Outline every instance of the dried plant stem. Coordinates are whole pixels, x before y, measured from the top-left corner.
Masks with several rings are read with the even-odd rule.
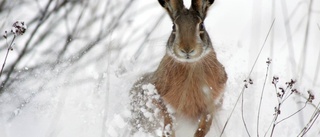
[[[273,121],[276,119],[274,118],[267,130],[264,135],[264,137],[266,137],[267,134],[273,124]],[[276,95],[275,93],[276,97],[278,92],[277,90],[278,88],[276,84],[274,83],[273,82],[274,86]],[[281,101],[277,96],[278,104],[282,103],[281,102]]]
[[[275,109],[275,114],[274,118],[272,122],[273,124],[272,123],[272,128],[271,132],[270,137],[272,137],[273,134],[276,126],[278,122],[277,121],[279,114],[280,114],[281,106],[287,98],[291,95],[293,94],[291,92],[288,96],[286,93],[288,92],[285,92],[283,96],[285,98],[281,100],[277,100],[279,101],[278,104],[278,105]],[[275,89],[277,93],[277,87],[275,83]],[[287,89],[290,87],[288,87],[284,90],[287,91]],[[269,130],[268,128],[267,133]]]
[[[269,57],[272,58],[274,57],[275,45],[275,32],[276,31],[272,30],[270,36],[270,52]],[[272,0],[272,8],[271,19],[274,19],[275,17],[275,12],[276,14],[275,10],[276,4],[276,0]],[[270,71],[272,75],[273,72],[273,67],[271,65]]]
[[[272,137],[276,126],[276,122],[279,115],[280,114],[279,111],[282,103],[278,103],[278,106],[276,107],[276,111],[273,121],[272,128],[271,132],[270,137]]]
[[[320,101],[317,106],[312,103],[310,103],[315,109],[309,121],[306,125],[301,131],[301,132],[297,135],[301,137],[303,136],[310,130],[314,123],[318,118],[320,114]],[[308,99],[304,96],[301,96],[306,99]]]
[[[249,74],[248,77],[249,78],[257,62],[257,61],[259,58],[262,51],[263,50],[267,40],[273,27],[275,20],[276,19],[274,19],[270,27],[266,37],[264,41],[263,45],[260,50],[257,56],[252,68],[251,69]]]
[[[308,101],[306,101],[304,105],[304,106],[294,113],[290,115],[285,118],[284,118],[281,120],[280,120],[274,124],[280,124],[278,123],[282,122],[287,119],[293,116],[298,113],[302,110],[307,106]]]
[[[267,67],[266,73],[263,86],[260,98],[259,106],[258,110],[257,119],[257,136],[259,136],[259,125],[260,117],[261,107],[263,96],[266,83],[268,76],[269,69],[270,63],[266,63],[268,64]]]
[[[16,37],[16,35],[13,35],[13,38],[11,42],[8,46],[4,61],[0,72],[0,79],[1,77],[3,72],[7,59],[8,55],[10,51],[11,49],[12,51],[12,46],[14,41]],[[1,95],[1,91],[0,93]]]
[[[232,110],[230,114],[227,119],[227,121],[226,121],[222,130],[220,134],[220,137],[222,137],[223,133],[224,133],[225,129],[226,128],[228,123],[229,123],[229,119],[230,120],[233,113],[239,101],[241,96],[245,90],[245,88],[247,87],[243,86],[242,90],[236,101],[235,105],[234,105]]]
[[[299,136],[304,136],[311,128],[315,122],[318,118],[320,114],[319,108],[320,102],[319,103],[314,113],[310,119],[308,123],[303,129],[300,133]]]
[[[244,102],[244,94],[242,94],[242,98],[241,102],[242,100],[241,105],[241,111],[242,113],[241,114],[243,123],[248,136],[248,137],[252,137],[251,136],[248,130],[247,125],[244,118],[244,108],[243,110]]]
[[[288,93],[290,94],[286,94],[286,95],[282,101],[281,100],[282,103],[286,101],[292,94],[293,92]],[[287,87],[286,90],[288,89]]]
[[[274,124],[278,117],[279,113],[277,112],[276,112],[271,124],[270,125],[265,134],[264,137],[266,136],[272,125],[272,129],[270,137],[272,136],[275,126],[275,124]],[[274,83],[274,85],[276,96],[278,92],[277,90],[278,88],[276,83]],[[278,102],[278,109],[280,107],[282,102],[281,101],[277,96]]]

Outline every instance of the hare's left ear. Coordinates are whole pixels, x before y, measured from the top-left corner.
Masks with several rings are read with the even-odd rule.
[[[184,8],[183,0],[158,0],[159,4],[164,8],[166,9],[172,20],[174,20],[180,13],[185,7]]]
[[[214,0],[192,0],[191,7],[189,8],[199,13],[199,16],[204,20],[206,16],[208,10],[211,5],[213,4]]]

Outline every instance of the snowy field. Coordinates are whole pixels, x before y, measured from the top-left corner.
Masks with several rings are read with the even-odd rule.
[[[9,52],[8,59],[1,77],[0,98],[0,137],[110,137],[151,136],[147,133],[139,132],[131,136],[128,121],[131,117],[129,92],[134,82],[147,72],[154,72],[165,52],[165,45],[171,31],[171,20],[156,0],[97,0],[93,1],[79,0],[1,0],[0,5],[0,32],[10,31],[12,24],[16,21],[24,21],[28,27],[25,34],[16,38],[13,50]],[[319,117],[320,84],[320,0],[216,0],[209,12],[205,24],[207,30],[212,40],[219,60],[225,67],[228,77],[222,108],[215,117],[208,137],[222,136],[231,137],[264,136],[284,137],[301,136],[301,132],[306,127],[311,127],[304,136],[313,137],[320,136],[320,119],[313,118],[314,112]],[[193,137],[194,126],[182,119],[177,127],[177,137]],[[274,131],[271,131],[278,101],[277,92],[281,93],[280,87],[284,88],[286,95],[290,95],[281,106]],[[0,38],[0,62],[2,65],[7,49],[6,39]],[[292,88],[286,89],[291,79],[296,81]],[[272,83],[274,76],[280,78],[276,86]],[[309,95],[314,95],[315,99],[311,102],[307,102]],[[8,35],[7,42],[11,41],[14,36]],[[299,93],[289,94],[295,88]],[[190,5],[190,0],[184,0],[186,5]],[[269,66],[266,62],[268,58],[272,60]],[[252,79],[253,84],[243,81]]]

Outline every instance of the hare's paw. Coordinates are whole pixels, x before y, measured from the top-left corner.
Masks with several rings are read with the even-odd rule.
[[[196,131],[196,132],[194,136],[195,137],[205,137],[206,134],[204,130],[200,128]]]

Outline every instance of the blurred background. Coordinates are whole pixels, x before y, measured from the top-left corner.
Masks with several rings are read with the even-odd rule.
[[[2,76],[0,90],[0,137],[68,137],[72,136],[83,137],[104,137],[131,136],[126,122],[130,117],[128,92],[133,84],[143,73],[155,71],[165,51],[165,45],[171,31],[171,21],[169,17],[156,0],[97,0],[93,1],[85,0],[0,0],[0,33],[11,32],[13,22],[24,21],[27,26],[25,34],[14,38],[13,50],[9,52]],[[216,0],[212,6],[205,21],[206,28],[212,40],[219,59],[225,67],[229,77],[221,113],[216,118],[217,125],[210,132],[220,133],[224,124],[231,112],[233,114],[225,130],[225,136],[249,136],[245,129],[244,122],[251,136],[257,136],[257,116],[261,93],[264,92],[261,108],[259,131],[261,135],[270,135],[269,127],[274,117],[274,108],[278,105],[275,86],[271,84],[273,76],[279,77],[279,87],[286,87],[285,81],[296,80],[294,87],[298,90],[300,94],[292,95],[283,106],[279,119],[286,118],[301,108],[305,108],[300,112],[278,124],[273,136],[296,136],[307,126],[315,111],[320,114],[318,105],[320,98],[320,0]],[[9,34],[6,38],[0,37],[0,63],[3,64],[9,43],[13,40],[13,35]],[[320,119],[316,120],[306,135],[311,137],[320,136]],[[249,77],[253,80],[252,84],[241,94],[244,81]],[[315,99],[304,107],[304,103],[309,96],[308,91],[315,95]],[[273,59],[267,71],[267,58]],[[186,7],[190,6],[191,0],[184,0]],[[242,105],[235,102],[242,95]],[[211,133],[207,136],[215,136]],[[232,112],[234,105],[236,109]],[[267,82],[264,84],[265,77]]]

